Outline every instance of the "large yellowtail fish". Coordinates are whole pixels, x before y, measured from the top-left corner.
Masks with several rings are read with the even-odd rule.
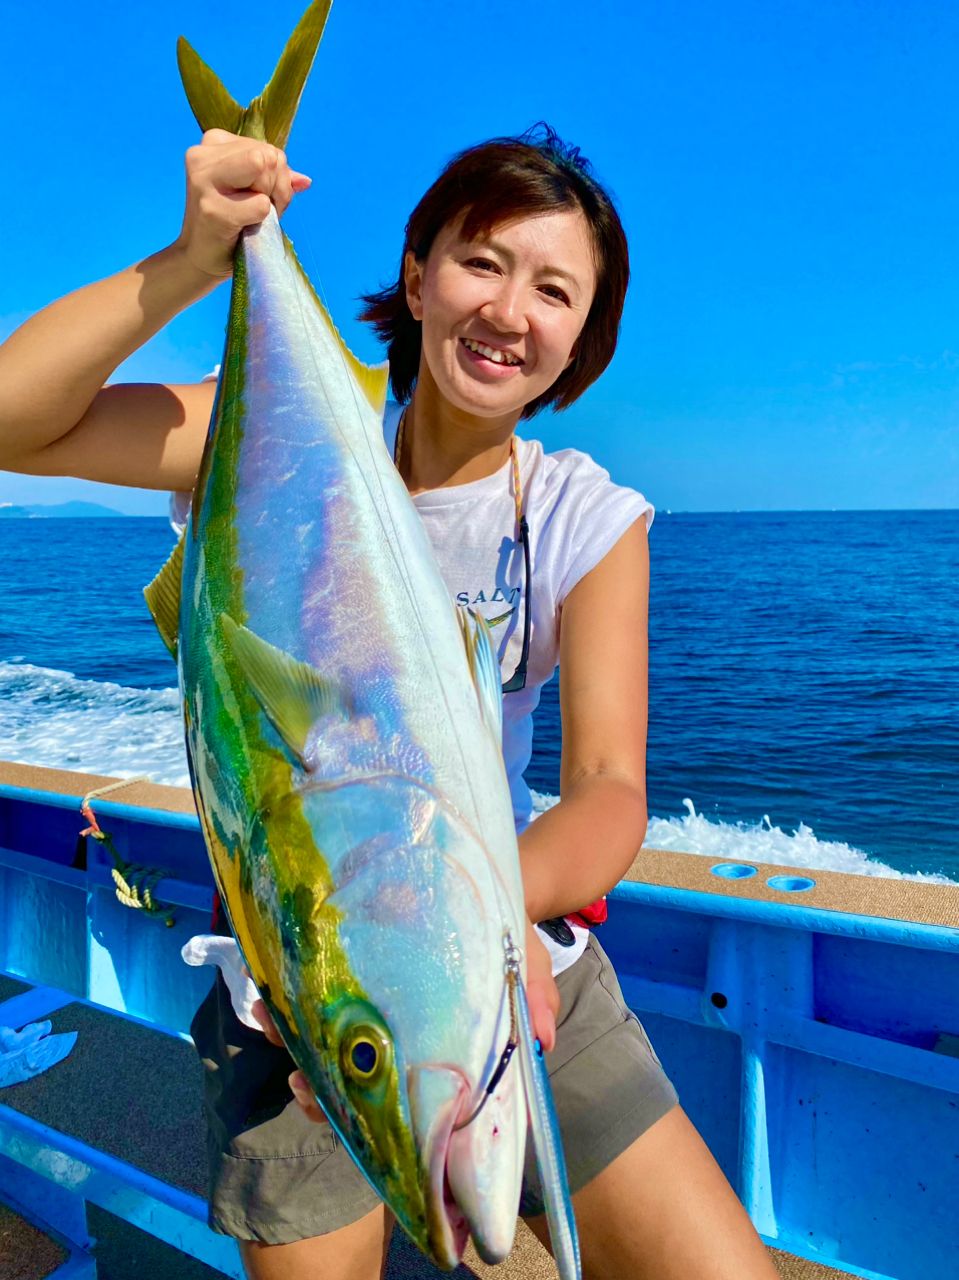
[[[177,659],[193,788],[216,879],[242,954],[290,1052],[356,1163],[418,1246],[444,1269],[457,1265],[469,1233],[488,1262],[505,1258],[514,1237],[529,1108],[564,1280],[579,1274],[576,1241],[545,1072],[530,1027],[523,987],[524,898],[501,742],[499,671],[485,627],[456,613],[423,528],[382,440],[387,369],[363,366],[345,347],[272,214],[242,235],[236,253],[226,345],[209,433],[185,537],[146,594],[161,632]],[[179,49],[181,74],[198,123],[284,145],[327,15],[330,0],[316,0],[302,18],[263,94],[243,109],[183,40]]]

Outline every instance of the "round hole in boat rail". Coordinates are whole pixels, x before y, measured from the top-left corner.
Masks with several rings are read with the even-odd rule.
[[[757,868],[746,864],[736,863],[722,863],[714,866],[710,869],[712,874],[723,878],[734,879],[747,878],[757,874]]]
[[[788,892],[798,892],[807,891],[815,887],[816,880],[806,877],[782,876],[773,876],[766,881],[767,886],[773,889]]]
[[[722,992],[713,992],[710,997],[711,1003],[716,1007],[721,1009],[727,1007],[728,1003],[727,997]]]

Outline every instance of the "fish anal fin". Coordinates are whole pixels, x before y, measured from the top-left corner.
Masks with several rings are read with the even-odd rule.
[[[312,667],[266,641],[225,613],[220,615],[222,633],[252,691],[267,717],[287,747],[304,767],[308,767],[306,756],[307,739],[311,728],[320,717],[329,714],[349,715],[349,710],[339,689],[331,682],[326,680]]]
[[[176,661],[177,655],[179,617],[185,532],[181,535],[167,561],[152,581],[144,588],[143,593],[163,642]]]
[[[457,611],[468,664],[476,689],[484,721],[497,741],[501,741],[503,711],[501,677],[489,626],[481,614],[459,607]]]
[[[529,1117],[530,1135],[542,1186],[551,1246],[560,1280],[581,1280],[581,1264],[577,1230],[567,1179],[560,1134],[542,1048],[532,1029],[529,1007],[521,979],[517,975],[513,983],[521,1072]]]

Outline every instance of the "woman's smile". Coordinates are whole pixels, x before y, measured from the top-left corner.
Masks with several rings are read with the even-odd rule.
[[[468,364],[472,366],[483,376],[495,379],[502,379],[519,375],[520,370],[525,362],[515,353],[504,348],[475,339],[462,337],[459,341]]]

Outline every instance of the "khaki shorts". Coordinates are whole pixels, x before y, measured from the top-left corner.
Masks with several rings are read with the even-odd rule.
[[[204,1066],[204,1102],[208,1126],[209,1182],[209,1221],[214,1230],[241,1239],[280,1244],[329,1233],[366,1215],[380,1202],[327,1124],[316,1124],[305,1117],[289,1091],[287,1079],[294,1066],[288,1054],[236,1019],[225,984],[220,976],[192,1022],[191,1032]],[[562,999],[555,1050],[546,1057],[564,1144],[571,1192],[582,1188],[677,1102],[677,1097],[637,1017],[626,1007],[612,965],[593,935],[583,955],[556,979]],[[541,1190],[529,1147],[520,1210],[525,1217],[543,1213]]]

